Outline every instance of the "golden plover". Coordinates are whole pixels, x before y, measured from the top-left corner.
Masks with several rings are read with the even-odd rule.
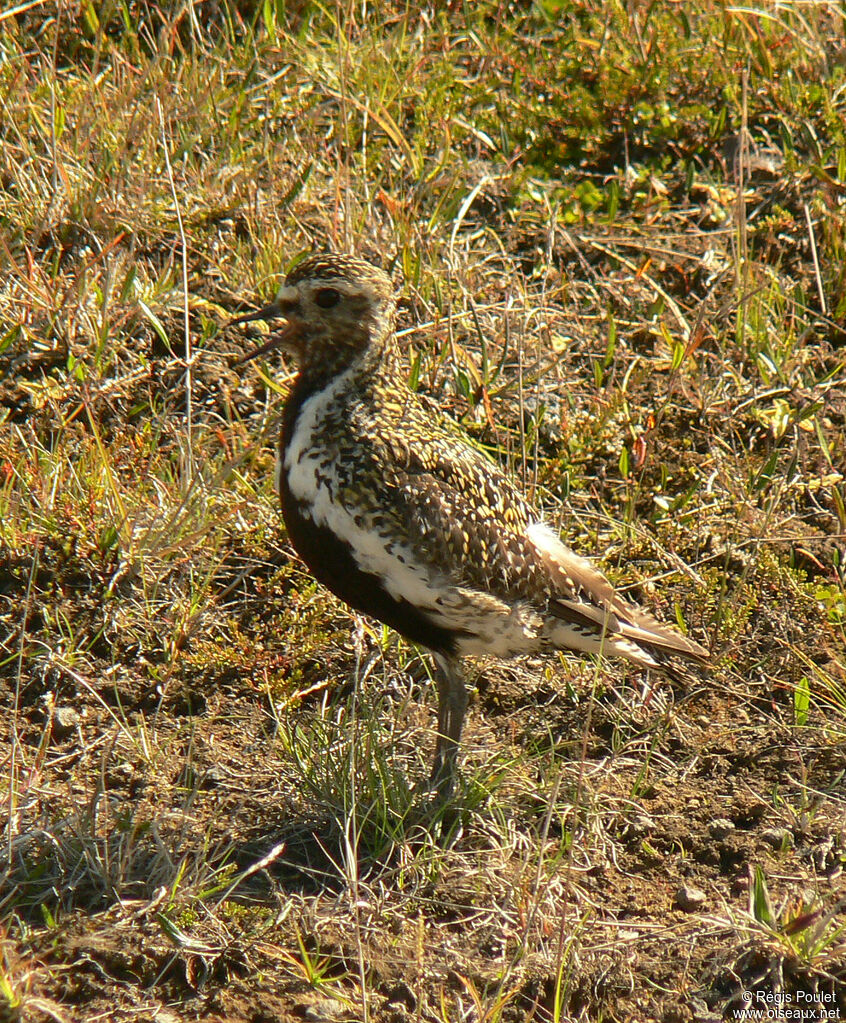
[[[449,791],[468,698],[458,659],[469,654],[508,657],[553,648],[622,657],[642,667],[666,669],[676,655],[705,663],[708,651],[622,598],[595,566],[566,547],[521,493],[516,482],[469,443],[455,422],[431,410],[406,386],[397,362],[394,335],[396,296],[388,275],[365,261],[348,255],[320,255],[296,265],[271,305],[233,322],[285,320],[284,326],[247,359],[279,347],[293,356],[299,370],[285,404],[277,464],[277,484],[289,539],[314,576],[348,605],[384,623],[433,653],[439,699],[437,746],[431,782],[442,791]]]

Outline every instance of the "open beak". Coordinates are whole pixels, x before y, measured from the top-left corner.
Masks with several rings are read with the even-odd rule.
[[[267,322],[283,317],[288,322],[280,330],[273,332],[270,338],[266,343],[237,360],[236,365],[242,365],[283,345],[287,340],[293,336],[300,326],[299,320],[288,312],[281,302],[278,300],[254,312],[243,315],[228,322],[227,327],[260,320]]]
[[[266,321],[277,318],[284,315],[281,306],[277,301],[276,301],[254,312],[248,313],[238,317],[230,321],[226,326],[233,326],[238,324],[260,320]]]

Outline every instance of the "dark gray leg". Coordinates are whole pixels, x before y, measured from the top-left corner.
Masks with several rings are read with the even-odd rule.
[[[433,657],[436,669],[436,680],[439,698],[438,713],[438,732],[435,757],[431,779],[432,786],[445,796],[451,792],[455,773],[455,762],[458,751],[464,717],[468,702],[468,696],[459,665],[455,659],[436,653]]]

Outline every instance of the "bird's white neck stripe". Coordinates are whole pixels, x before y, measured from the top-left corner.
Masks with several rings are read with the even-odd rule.
[[[292,475],[291,484],[293,490],[294,475],[292,471],[299,464],[309,447],[313,445],[314,437],[322,420],[337,398],[346,388],[357,371],[357,365],[353,364],[331,380],[324,388],[308,397],[301,407],[295,421],[294,428],[282,455],[284,460],[282,467]]]

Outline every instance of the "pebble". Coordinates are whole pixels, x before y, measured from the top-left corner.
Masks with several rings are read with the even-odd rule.
[[[709,823],[708,828],[710,835],[714,838],[718,840],[725,838],[732,832],[736,830],[735,825],[732,821],[726,818],[715,818]]]
[[[786,828],[769,828],[764,830],[760,834],[760,838],[776,849],[793,847],[794,842],[792,833]]]
[[[81,717],[78,711],[72,706],[59,706],[54,709],[52,717],[52,733],[54,738],[59,739],[63,739],[76,729],[81,722]]]
[[[707,901],[707,896],[705,892],[700,889],[690,886],[681,886],[676,894],[676,905],[685,912],[694,912],[702,908]]]

